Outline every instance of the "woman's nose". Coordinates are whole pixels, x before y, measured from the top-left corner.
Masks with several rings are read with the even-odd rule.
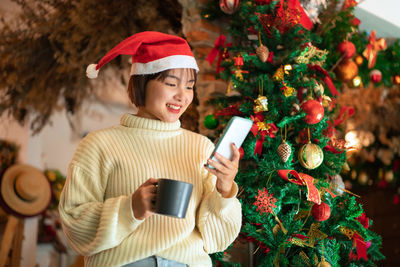
[[[175,98],[179,100],[183,100],[182,99],[184,95],[185,90],[183,86],[177,86],[177,89],[175,93]]]

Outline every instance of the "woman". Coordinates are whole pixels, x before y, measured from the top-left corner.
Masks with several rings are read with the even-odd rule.
[[[214,147],[211,141],[205,137],[181,128],[179,119],[193,100],[194,91],[198,67],[188,44],[183,38],[157,32],[142,32],[125,39],[102,58],[99,63],[88,67],[88,76],[93,78],[104,64],[121,54],[132,55],[131,77],[128,89],[130,99],[138,108],[137,115],[127,114],[123,115],[119,125],[91,133],[81,141],[70,164],[66,183],[61,196],[59,207],[63,228],[71,247],[85,257],[85,266],[211,266],[210,253],[225,250],[238,235],[241,225],[241,206],[236,197],[237,186],[234,180],[239,165],[239,150],[232,144],[233,156],[232,161],[216,154],[219,163],[208,159]],[[157,178],[169,178],[193,184],[193,191],[186,215],[184,219],[170,217],[154,213],[154,203],[156,195]],[[216,169],[206,168],[205,163],[209,164]]]

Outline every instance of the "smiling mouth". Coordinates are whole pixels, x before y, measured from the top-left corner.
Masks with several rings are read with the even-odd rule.
[[[171,104],[167,104],[168,109],[169,108],[177,111],[180,110],[181,106],[179,106]]]

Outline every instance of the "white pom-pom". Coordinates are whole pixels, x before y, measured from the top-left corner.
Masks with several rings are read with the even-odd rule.
[[[88,66],[86,70],[86,76],[91,79],[97,78],[99,70],[96,70],[96,68],[97,64],[92,64],[88,65]]]

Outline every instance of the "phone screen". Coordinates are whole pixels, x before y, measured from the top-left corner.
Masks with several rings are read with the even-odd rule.
[[[212,160],[219,161],[213,157],[216,151],[217,152],[231,161],[233,156],[231,145],[233,142],[239,149],[242,144],[247,136],[253,124],[252,120],[236,116],[231,118],[216,145],[215,149],[211,155]],[[213,168],[209,164],[208,167]]]

